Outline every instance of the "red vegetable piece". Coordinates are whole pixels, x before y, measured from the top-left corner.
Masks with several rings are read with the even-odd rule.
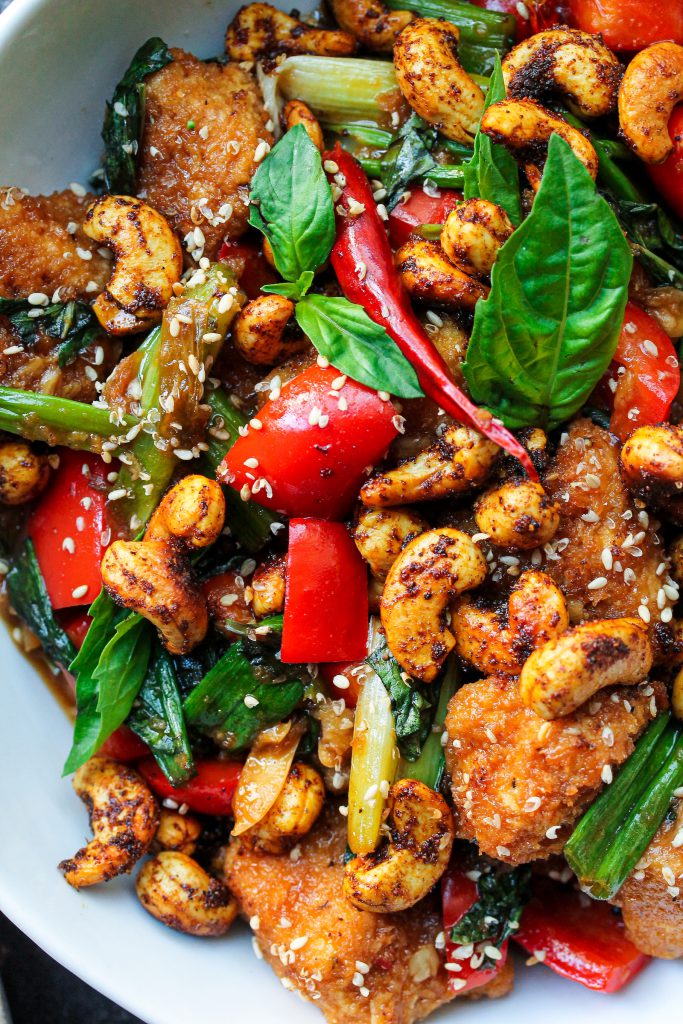
[[[229,816],[232,812],[232,802],[241,771],[242,766],[239,762],[212,760],[200,760],[195,762],[196,774],[189,782],[174,788],[164,774],[153,757],[147,757],[137,765],[137,769],[143,776],[154,793],[162,799],[171,798],[180,805],[185,804],[194,812],[218,816]]]
[[[149,755],[149,748],[127,725],[122,725],[114,731],[97,752],[101,756],[105,756],[124,763],[133,762]]]
[[[674,150],[661,165],[647,165],[648,174],[664,200],[679,218],[683,218],[683,105],[678,105],[673,111],[668,124],[669,135],[674,145]]]
[[[411,188],[409,197],[395,206],[389,215],[389,234],[392,245],[397,249],[407,242],[411,234],[422,224],[443,224],[451,211],[455,209],[462,196],[458,191],[445,189],[439,190],[439,196],[429,196],[421,186]]]
[[[479,899],[478,889],[475,881],[471,879],[461,870],[452,864],[442,878],[442,893],[444,928],[448,930],[455,926]]]
[[[442,896],[444,929],[447,933],[446,950],[446,962],[457,965],[459,970],[450,972],[449,987],[456,993],[460,994],[478,988],[492,980],[499,974],[506,962],[508,946],[507,940],[500,946],[501,958],[494,967],[473,966],[471,957],[463,958],[457,955],[462,948],[449,940],[450,930],[456,925],[478,900],[479,896],[477,885],[453,861],[442,878]],[[473,954],[476,964],[481,954],[477,952]]]
[[[343,661],[339,662],[330,662],[318,665],[320,672],[331,692],[336,699],[344,699],[347,706],[352,708],[356,706],[364,678],[365,666],[363,662],[352,662]],[[335,681],[340,675],[344,677],[348,685],[339,687]]]
[[[632,51],[641,49],[656,41],[671,40],[683,44],[683,6],[679,0],[569,0],[570,20],[574,26],[591,33],[600,33],[605,44],[611,49],[618,51]]]
[[[76,608],[65,610],[56,614],[56,618],[76,648],[80,650],[83,644],[86,635],[92,621],[91,617],[81,608]]]
[[[287,565],[287,578],[281,656],[283,663],[307,663],[328,662],[335,658],[347,661],[359,661],[365,658],[367,646],[368,616],[367,570],[344,524],[310,519],[290,520]]]
[[[219,260],[235,265],[238,270],[238,281],[240,286],[244,291],[249,299],[256,298],[261,292],[262,285],[275,283],[279,277],[266,260],[260,245],[247,241],[225,241],[219,253]]]

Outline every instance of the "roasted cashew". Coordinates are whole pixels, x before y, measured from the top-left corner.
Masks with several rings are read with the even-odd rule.
[[[0,442],[0,504],[9,505],[19,505],[32,501],[43,491],[48,482],[50,471],[47,456],[39,454],[26,442],[17,439]]]
[[[236,349],[248,362],[258,365],[274,365],[280,363],[309,346],[310,342],[300,331],[292,330],[289,325],[294,313],[294,304],[289,299],[279,295],[262,294],[245,305],[236,318],[233,334],[233,341]]]
[[[381,618],[390,650],[403,669],[410,675],[425,682],[433,682],[447,656],[455,645],[455,638],[448,627],[448,609],[450,602],[462,593],[481,584],[487,576],[487,566],[484,556],[468,535],[451,527],[426,531],[409,543],[400,554],[389,571],[380,604]]]
[[[671,696],[671,704],[672,712],[679,721],[683,721],[683,669],[679,669],[674,679]]]
[[[503,613],[482,606],[468,595],[461,596],[452,607],[452,629],[455,635],[457,653],[484,675],[493,675],[500,672],[514,675],[519,674],[525,661],[533,650],[564,632],[570,624],[564,596],[551,578],[545,573],[529,570],[519,577],[510,595],[507,608],[507,624]]]
[[[501,247],[513,232],[514,228],[508,215],[502,207],[482,199],[475,198],[462,203],[448,215],[441,232],[441,246],[450,261],[464,273],[472,277],[485,277],[489,276]]]
[[[533,100],[525,99],[506,99],[493,104],[485,110],[481,123],[481,130],[497,143],[506,146],[521,163],[532,188],[537,192],[542,178],[542,160],[552,134],[558,134],[568,143],[577,157],[584,164],[594,181],[597,175],[598,165],[597,155],[590,141],[579,131],[571,126],[563,119]]]
[[[412,109],[449,139],[467,144],[473,141],[484,106],[484,96],[481,89],[464,70],[457,57],[460,30],[453,23],[432,18],[420,18],[407,25],[397,38],[394,48],[394,63],[398,85],[404,97]]]
[[[621,451],[621,464],[623,476],[628,487],[646,499],[656,501],[661,496],[683,494],[683,427],[670,424],[663,424],[655,426],[646,426],[636,429],[624,444]]]
[[[391,509],[373,508],[364,508],[360,510],[353,531],[353,537],[360,554],[368,564],[373,575],[380,580],[384,580],[394,562],[406,544],[429,527],[426,522],[417,512],[409,508],[396,507]]]
[[[419,239],[410,239],[395,254],[396,266],[405,287],[412,297],[419,301],[433,303],[451,308],[473,310],[477,302],[488,295],[489,289],[485,284],[468,275],[451,263],[437,242]]]
[[[482,486],[489,474],[500,452],[499,447],[471,428],[457,425],[450,425],[436,443],[413,458],[402,463],[396,468],[370,478],[361,488],[360,499],[366,506],[383,507],[403,504],[409,502],[439,499],[452,494],[468,492]]]
[[[86,213],[83,230],[87,236],[111,249],[115,260],[113,273],[105,289],[94,301],[93,308],[101,325],[110,333],[121,335],[140,332],[159,320],[173,293],[173,285],[179,281],[183,267],[182,249],[178,240],[167,221],[159,212],[138,199],[125,196],[105,195],[93,203]]]
[[[150,518],[145,534],[145,541],[176,540],[191,550],[203,548],[215,543],[223,529],[225,514],[225,500],[220,485],[214,480],[198,474],[192,474],[183,478],[168,491]]]
[[[154,838],[159,819],[159,808],[156,800],[139,775],[129,767],[108,758],[95,756],[75,772],[73,782],[74,790],[87,807],[94,838],[71,858],[60,862],[59,867],[68,883],[78,889],[106,881],[120,874],[130,872],[135,864],[147,850]]]
[[[683,99],[683,46],[673,42],[658,42],[646,48],[636,55],[626,69],[621,85],[618,103],[620,128],[628,144],[645,163],[660,164],[672,153],[673,145],[668,130],[668,123],[674,106]]]
[[[558,506],[546,493],[540,484],[526,479],[507,483],[486,492],[479,498],[474,507],[475,520],[480,531],[488,535],[496,546],[530,550],[551,540],[559,527],[560,519]]]
[[[163,851],[143,866],[136,879],[136,892],[144,908],[155,918],[175,930],[197,936],[218,936],[226,933],[237,916],[237,902],[225,886],[210,875],[186,854],[175,851]]]
[[[285,853],[296,840],[309,832],[321,811],[325,800],[325,788],[320,774],[312,767],[302,762],[298,762],[293,765],[278,797],[268,813],[261,821],[244,834],[252,838],[256,846],[271,854]]]
[[[191,856],[194,852],[202,832],[202,826],[198,818],[190,814],[181,814],[177,811],[171,810],[162,806],[160,810],[159,823],[151,848],[151,852],[157,853],[163,850],[179,852]]]
[[[652,666],[653,654],[646,624],[636,617],[608,619],[585,623],[569,630],[556,639],[549,641],[531,655],[524,665],[520,677],[520,695],[524,703],[541,717],[550,720],[570,714],[603,687],[615,685],[627,685],[643,682]]]
[[[668,546],[668,552],[671,562],[671,566],[670,571],[672,576],[679,584],[683,583],[683,534],[679,534],[672,543]]]
[[[324,139],[321,127],[317,119],[309,107],[302,101],[294,99],[288,101],[283,108],[282,115],[286,131],[302,123],[311,141],[321,153],[324,147]]]
[[[532,98],[542,100],[558,94],[566,98],[569,109],[580,116],[591,118],[605,116],[616,109],[618,91],[622,73],[622,66],[614,54],[595,35],[563,26],[538,33],[518,44],[503,58],[502,67],[507,93],[510,98]]]
[[[348,56],[354,52],[356,45],[354,37],[345,31],[320,29],[310,26],[267,3],[252,3],[240,8],[227,30],[225,38],[225,50],[230,59],[237,62],[256,61],[279,54],[316,54],[320,56]]]
[[[266,562],[257,568],[252,578],[251,584],[253,613],[256,617],[260,618],[277,614],[283,611],[284,607],[286,579],[286,556],[280,556]]]
[[[455,829],[452,812],[442,796],[420,781],[403,778],[392,786],[387,803],[390,825],[390,840],[376,851],[355,857],[346,864],[343,882],[343,894],[358,909],[378,913],[394,913],[408,909],[425,897],[438,881],[448,865],[453,844]]]
[[[364,48],[374,51],[391,52],[398,35],[413,19],[413,15],[410,11],[390,10],[379,0],[329,0],[334,17],[342,28],[353,35]]]

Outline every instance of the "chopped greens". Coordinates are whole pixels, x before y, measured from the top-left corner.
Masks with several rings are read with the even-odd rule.
[[[52,662],[65,667],[69,666],[76,653],[74,646],[55,618],[36,556],[32,541],[26,538],[6,578],[9,596],[13,607],[34,633],[41,643],[44,651]]]
[[[406,761],[415,762],[419,756],[425,742],[430,733],[435,709],[426,696],[433,691],[412,680],[406,681],[397,662],[390,653],[385,640],[368,656],[368,662],[380,678],[389,695],[394,719],[397,744],[402,755]]]
[[[174,661],[157,640],[146,676],[127,721],[128,726],[149,746],[157,762],[172,785],[179,785],[188,780],[194,772],[194,764],[183,713]]]
[[[478,900],[450,930],[450,941],[458,945],[467,945],[484,941],[499,948],[518,928],[522,912],[531,895],[531,866],[526,864],[510,870],[498,868],[492,864],[484,866],[476,881]]]
[[[445,767],[445,757],[441,731],[444,726],[449,702],[460,683],[460,673],[457,658],[450,656],[440,686],[438,700],[431,730],[424,743],[417,759],[410,761],[402,758],[397,774],[398,778],[411,778],[422,782],[436,790],[440,785]],[[436,683],[431,687],[437,687]],[[438,725],[439,730],[435,731]]]
[[[95,338],[104,333],[90,304],[74,301],[52,303],[46,306],[35,306],[26,299],[14,299],[0,298],[0,315],[7,316],[15,333],[19,335],[23,344],[30,347],[35,344],[41,332],[61,341],[57,351],[58,365],[62,367],[66,366],[91,345]]]

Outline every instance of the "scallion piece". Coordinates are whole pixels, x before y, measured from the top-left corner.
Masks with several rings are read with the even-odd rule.
[[[445,767],[445,759],[442,734],[449,702],[451,698],[460,685],[460,673],[457,661],[452,657],[448,662],[442,682],[431,733],[426,740],[419,756],[414,762],[401,758],[396,778],[409,778],[418,780],[434,789],[438,789]]]

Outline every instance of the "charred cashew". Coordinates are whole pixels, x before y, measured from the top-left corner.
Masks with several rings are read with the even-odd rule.
[[[138,774],[128,767],[106,757],[93,757],[74,774],[73,785],[77,794],[87,807],[94,838],[71,858],[60,862],[59,867],[68,883],[77,889],[106,881],[120,874],[130,872],[134,865],[150,846],[156,832],[159,819],[159,809],[155,798]]]
[[[0,443],[0,503],[7,505],[20,505],[31,501],[41,493],[47,484],[50,472],[47,457],[34,451],[28,443],[18,440],[8,440]]]
[[[379,0],[331,0],[331,8],[336,20],[342,28],[353,35],[363,47],[374,51],[391,52],[397,36],[414,18],[410,11],[390,10]]]
[[[92,304],[101,325],[110,333],[121,335],[142,331],[161,319],[162,312],[173,295],[173,285],[179,281],[183,266],[182,250],[179,241],[166,220],[160,213],[140,200],[126,196],[106,195],[92,203],[86,214],[83,229],[89,237],[111,249],[115,260],[113,273],[105,289]]]
[[[647,426],[636,429],[623,446],[621,452],[621,463],[623,476],[628,487],[647,499],[656,500],[660,496],[683,494],[683,428],[669,424],[663,424],[656,426]]]
[[[477,277],[486,277],[490,274],[500,248],[513,232],[514,228],[507,213],[500,206],[482,199],[470,199],[460,205],[448,215],[441,232],[441,246],[451,262],[466,275]]]
[[[321,153],[324,147],[323,133],[320,124],[311,110],[305,103],[299,100],[294,99],[288,101],[284,106],[282,114],[286,130],[290,130],[298,124],[302,123],[311,141]]]
[[[482,486],[489,474],[500,452],[498,447],[470,427],[451,425],[436,443],[410,460],[405,461],[395,469],[372,477],[361,487],[360,498],[365,505],[377,507],[392,506],[414,501],[434,500],[455,493],[464,493]]]
[[[487,576],[486,559],[467,534],[453,528],[441,528],[425,532],[409,543],[400,554],[389,571],[380,604],[381,618],[390,650],[401,666],[408,674],[425,682],[433,681],[447,656],[455,645],[455,638],[447,625],[449,603],[462,593],[481,584]]]
[[[217,936],[226,933],[237,916],[237,903],[227,888],[209,874],[187,855],[176,851],[164,851],[146,863],[136,878],[136,892],[144,908],[155,918],[173,929],[196,936]]]
[[[191,856],[194,852],[202,832],[202,825],[197,818],[189,814],[180,814],[179,812],[162,807],[160,810],[159,823],[152,845],[152,852],[159,852],[163,850],[179,852]]]
[[[680,669],[674,679],[671,697],[671,704],[672,712],[679,721],[683,721],[683,669]]]
[[[561,27],[538,33],[520,43],[503,59],[502,68],[508,96],[512,98],[534,98],[542,100],[558,93],[566,98],[569,109],[580,116],[591,118],[605,116],[616,109],[618,89],[622,74],[622,67],[615,55],[594,35],[566,27]]]
[[[540,152],[545,153],[552,133],[560,135],[570,146],[577,157],[584,164],[594,181],[597,175],[598,165],[597,155],[590,141],[579,131],[571,126],[563,119],[533,100],[525,99],[506,99],[493,104],[485,111],[481,121],[481,130],[495,141],[507,147],[520,162],[532,188],[537,192],[542,178],[542,168],[539,163]]]
[[[643,161],[649,164],[661,164],[674,149],[668,130],[668,123],[674,106],[683,99],[683,46],[672,42],[657,42],[637,54],[626,68],[619,93],[618,109],[621,130],[629,145]]]
[[[495,545],[526,550],[532,549],[549,541],[557,531],[560,521],[558,506],[546,493],[540,484],[525,479],[510,482],[486,492],[477,501],[474,509],[475,519],[479,530],[488,535]]]
[[[483,674],[492,675],[501,672],[515,675],[520,672],[525,661],[532,651],[564,632],[570,626],[564,595],[546,573],[530,570],[520,576],[513,589],[507,605],[507,624],[504,613],[484,607],[469,596],[461,596],[452,606],[452,628],[456,638],[456,652]]]
[[[428,528],[426,521],[412,509],[396,507],[388,510],[379,508],[364,508],[359,512],[353,531],[353,537],[360,554],[368,564],[373,575],[380,580],[384,580],[394,562],[406,544]]]
[[[294,764],[277,799],[266,816],[246,834],[253,838],[256,846],[271,854],[283,853],[292,846],[297,839],[309,832],[321,811],[324,803],[325,793],[323,781],[319,773],[307,764],[300,762]]]
[[[265,563],[258,567],[253,576],[251,585],[252,595],[252,607],[255,616],[259,618],[277,614],[283,611],[284,607],[286,576],[286,556],[280,556]]]
[[[455,831],[451,810],[441,795],[417,780],[403,779],[393,785],[388,797],[388,811],[391,824],[389,844],[373,852],[355,857],[346,864],[343,883],[344,896],[358,909],[378,913],[393,913],[408,909],[425,897],[441,877],[449,862]]]
[[[347,56],[353,53],[356,45],[354,37],[345,31],[318,29],[308,25],[267,3],[253,3],[240,8],[227,30],[225,40],[225,50],[230,59],[237,62],[255,61],[281,54],[316,54],[320,56]]]
[[[394,63],[398,85],[406,101],[419,115],[450,139],[467,144],[472,142],[484,107],[484,97],[481,89],[465,71],[458,60],[457,51],[461,30],[449,22],[431,18],[421,18],[411,22],[399,35],[394,46]]]
[[[473,310],[477,302],[487,296],[489,291],[488,287],[467,274],[450,262],[438,242],[416,239],[410,239],[395,254],[397,268],[404,285],[412,297],[419,301],[434,303],[448,307]]]
[[[520,694],[524,703],[544,719],[550,720],[570,714],[603,687],[619,684],[626,685],[638,683],[645,679],[652,665],[653,655],[646,624],[638,618],[616,618],[585,623],[569,630],[558,638],[549,641],[531,655],[524,665],[520,677]]]
[[[310,344],[307,338],[300,332],[293,330],[289,327],[294,311],[294,304],[284,296],[264,294],[252,300],[242,309],[236,318],[233,335],[236,350],[249,362],[258,365],[274,365],[307,348]]]
[[[216,481],[198,474],[192,474],[183,478],[167,492],[150,519],[145,534],[145,541],[175,540],[192,550],[209,546],[217,540],[223,529],[225,514],[225,501],[221,487]]]

